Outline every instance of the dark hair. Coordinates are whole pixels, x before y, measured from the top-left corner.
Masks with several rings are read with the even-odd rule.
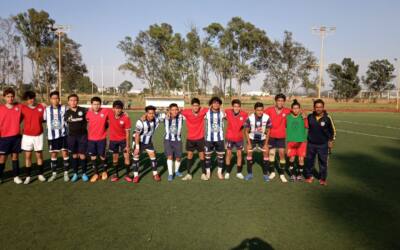
[[[259,102],[256,102],[254,106],[254,109],[260,108],[258,107],[264,108],[264,107],[263,103]]]
[[[177,104],[176,103],[172,103],[169,105],[169,109],[171,109],[171,108],[175,107],[179,108]]]
[[[22,100],[28,100],[35,99],[36,95],[35,92],[29,90],[25,92],[24,93],[22,98],[24,99]]]
[[[122,109],[124,108],[124,104],[121,100],[118,100],[114,101],[112,105],[114,107],[112,108],[118,107]]]
[[[195,104],[199,104],[200,106],[200,100],[197,98],[192,98],[191,103],[191,105]]]
[[[294,99],[291,105],[291,108],[295,107],[293,106],[297,106],[301,107],[300,103],[296,100],[298,99]]]
[[[156,107],[152,105],[147,106],[145,108],[145,112],[148,112],[150,110],[156,111]]]
[[[239,104],[237,105],[241,106],[241,101],[238,99],[233,99],[231,103],[232,106],[234,106],[234,104]]]
[[[74,94],[70,94],[67,99],[68,100],[71,98],[75,97],[75,99],[76,97],[79,102],[79,98],[77,94],[73,93]]]
[[[15,92],[13,88],[9,87],[10,88],[6,88],[3,92],[3,95],[4,97],[9,94],[13,94],[11,95],[15,96]]]
[[[101,104],[101,98],[97,96],[95,96],[91,98],[91,103],[96,102],[100,102]]]
[[[209,102],[209,106],[215,102],[218,102],[221,106],[222,102],[221,98],[220,98],[216,96],[215,96],[211,98]]]
[[[323,100],[321,99],[316,99],[315,101],[314,99],[313,106],[315,107],[317,103],[318,105],[318,103],[323,105],[324,107],[325,104]]]
[[[53,91],[52,92],[51,91],[49,95],[50,99],[53,95],[58,95],[56,96],[60,97],[59,91]]]
[[[286,101],[286,96],[284,94],[280,93],[275,96],[275,101],[277,101],[279,99],[284,99],[282,100]]]

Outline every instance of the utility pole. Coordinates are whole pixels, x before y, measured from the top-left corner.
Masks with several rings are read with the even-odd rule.
[[[101,77],[102,89],[101,96],[103,97],[101,97],[103,104],[104,102],[104,81],[103,66],[103,59],[101,56]]]
[[[397,81],[398,79],[397,83],[396,100],[396,111],[399,112],[399,103],[400,87],[400,60],[397,58],[393,59],[396,61],[398,65],[397,70],[398,70]]]
[[[336,27],[318,26],[320,27],[313,27],[312,30],[313,33],[319,35],[321,40],[320,54],[319,69],[319,77],[317,93],[318,93],[318,98],[321,98],[321,88],[323,79],[324,61],[324,40],[327,35],[336,31]]]
[[[94,94],[94,66],[92,66],[91,75],[91,80],[92,94],[92,98]]]

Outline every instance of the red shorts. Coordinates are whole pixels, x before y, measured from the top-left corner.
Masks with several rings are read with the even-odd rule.
[[[288,142],[287,145],[287,153],[288,157],[294,157],[296,156],[301,157],[305,157],[306,155],[307,143],[305,142]]]

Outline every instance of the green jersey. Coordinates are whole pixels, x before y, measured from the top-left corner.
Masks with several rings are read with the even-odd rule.
[[[286,138],[287,142],[303,142],[307,141],[307,119],[304,119],[301,114],[296,117],[292,114],[289,114],[286,119],[286,133],[287,137]]]

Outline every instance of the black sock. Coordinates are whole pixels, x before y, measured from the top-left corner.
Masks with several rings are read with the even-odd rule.
[[[279,163],[279,167],[278,171],[279,175],[283,175],[285,170],[285,163]]]
[[[157,160],[155,159],[151,159],[152,172],[153,171],[157,171]]]
[[[79,168],[78,169],[79,165],[79,158],[72,158],[72,167],[75,174],[78,174]]]
[[[79,163],[81,168],[82,168],[82,174],[86,174],[87,170],[87,162],[86,158],[84,159],[79,159]]]
[[[32,176],[31,175],[31,167],[25,167],[26,175],[28,177]]]
[[[191,174],[191,170],[193,163],[193,159],[187,159],[186,166],[188,175],[189,174]]]
[[[295,174],[294,167],[294,162],[289,162],[289,172],[290,176],[293,176]]]
[[[303,175],[303,171],[304,165],[298,165],[298,167],[297,171],[298,169],[297,174],[298,176],[302,176]]]
[[[206,165],[205,160],[200,160],[201,167],[202,169],[202,173],[205,174],[206,174]]]
[[[242,166],[241,165],[237,165],[237,173],[241,173],[242,171]]]
[[[253,159],[247,159],[247,172],[248,174],[252,174],[253,172],[252,171]]]
[[[14,177],[20,176],[19,175],[19,161],[17,160],[12,160],[12,166]]]
[[[92,165],[94,173],[94,174],[98,174],[98,170],[97,161],[95,160],[91,160]]]
[[[126,173],[126,177],[127,175],[129,178],[130,172],[130,165],[129,164],[125,164]]]
[[[107,172],[108,170],[108,165],[106,160],[102,160],[101,158],[101,164],[104,172]]]
[[[270,161],[269,171],[270,173],[275,172],[275,163],[273,160],[272,162]]]
[[[68,171],[69,169],[69,158],[65,158],[67,159],[63,159],[63,163],[64,171]]]
[[[113,166],[115,170],[115,174],[118,178],[119,176],[119,163],[117,162],[113,162]]]
[[[5,163],[1,163],[3,164],[0,164],[0,178],[2,178],[4,171],[5,167]]]
[[[44,173],[44,169],[43,165],[37,165],[38,170],[39,174],[39,175],[43,175]]]
[[[53,158],[50,163],[50,165],[52,172],[56,172],[57,170],[57,159],[53,160]]]
[[[139,172],[139,159],[134,159],[132,165],[133,171],[135,172]]]
[[[232,164],[230,163],[231,164],[226,164],[226,171],[227,173],[231,173],[232,169]]]
[[[218,168],[222,168],[220,169],[224,170],[224,158],[222,157],[217,157],[217,162]]]
[[[211,158],[207,158],[206,156],[205,163],[205,167],[206,169],[210,169],[211,167]]]
[[[263,159],[263,173],[264,175],[268,175],[269,171],[269,160],[267,159]]]

